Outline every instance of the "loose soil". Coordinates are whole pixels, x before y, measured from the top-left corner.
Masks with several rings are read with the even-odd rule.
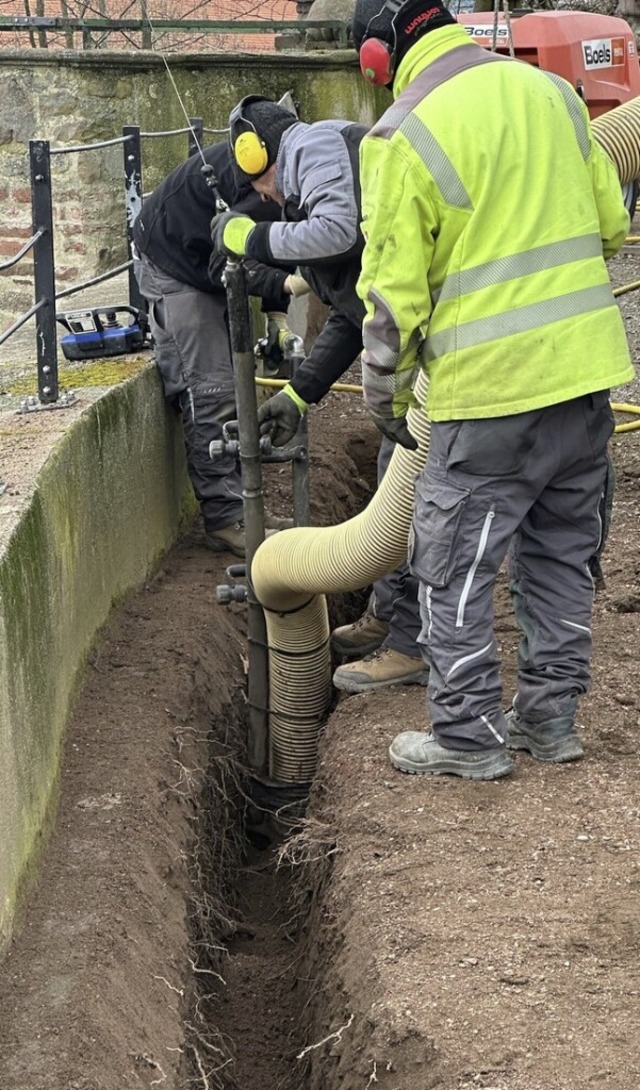
[[[588,756],[575,766],[545,766],[521,754],[514,776],[491,784],[404,776],[390,768],[386,749],[399,729],[426,729],[423,690],[411,688],[340,698],[327,725],[306,817],[292,837],[273,842],[258,827],[244,764],[245,606],[216,604],[215,586],[227,581],[223,560],[204,551],[199,525],[167,555],[156,574],[117,611],[95,647],[67,737],[57,819],[3,968],[0,995],[0,1090],[119,1090],[126,1088],[273,1090],[637,1090],[640,1080],[639,750],[638,741],[640,432],[631,432],[611,442],[619,483],[605,565],[606,587],[595,600],[593,686],[578,716]],[[331,395],[311,416],[313,522],[330,525],[361,508],[371,493],[377,439],[357,400]],[[506,701],[512,692],[517,635],[503,578],[495,597]],[[634,358],[640,358],[640,300],[637,293],[620,298]],[[271,509],[286,512],[289,468],[268,467],[268,489]],[[639,279],[639,260],[630,246],[611,265],[617,285]],[[363,602],[352,597],[330,601],[334,621],[355,616]],[[638,381],[615,393],[615,401],[640,402]]]

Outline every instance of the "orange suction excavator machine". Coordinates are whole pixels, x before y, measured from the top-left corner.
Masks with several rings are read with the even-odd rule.
[[[508,55],[512,53],[518,59],[563,77],[574,87],[585,101],[592,119],[640,95],[640,68],[635,36],[629,24],[622,18],[576,11],[559,11],[521,12],[514,10],[507,21],[501,12],[495,25],[493,12],[458,14],[457,19],[480,46]]]

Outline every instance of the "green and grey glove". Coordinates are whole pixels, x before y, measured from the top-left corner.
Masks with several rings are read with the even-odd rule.
[[[269,437],[274,447],[281,447],[289,443],[296,433],[302,416],[307,412],[308,404],[288,385],[261,406],[258,413],[258,419],[261,435]]]
[[[210,227],[213,247],[216,252],[234,256],[244,256],[249,236],[256,225],[254,220],[245,215],[231,211],[227,211],[217,214],[212,218]]]
[[[285,343],[291,332],[288,326],[286,312],[271,311],[266,313],[266,333],[268,348],[278,348],[281,352],[284,348]]]
[[[417,450],[419,444],[411,434],[408,428],[405,417],[384,417],[371,413],[371,418],[380,432],[391,441],[400,445],[408,450]]]

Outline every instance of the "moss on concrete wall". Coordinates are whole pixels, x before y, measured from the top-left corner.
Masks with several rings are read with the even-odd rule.
[[[193,497],[186,476],[181,433],[175,417],[166,409],[155,367],[150,367],[100,398],[74,422],[53,451],[40,474],[31,503],[14,528],[0,557],[0,947],[10,933],[16,902],[55,799],[62,737],[86,655],[114,602],[143,579],[174,540],[180,525],[193,511]]]

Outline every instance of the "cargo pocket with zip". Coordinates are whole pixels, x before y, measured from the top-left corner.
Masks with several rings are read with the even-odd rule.
[[[423,582],[435,587],[445,587],[455,572],[457,545],[462,518],[470,494],[469,490],[431,476],[427,472],[416,482],[414,512],[409,541],[409,561],[411,573]]]

